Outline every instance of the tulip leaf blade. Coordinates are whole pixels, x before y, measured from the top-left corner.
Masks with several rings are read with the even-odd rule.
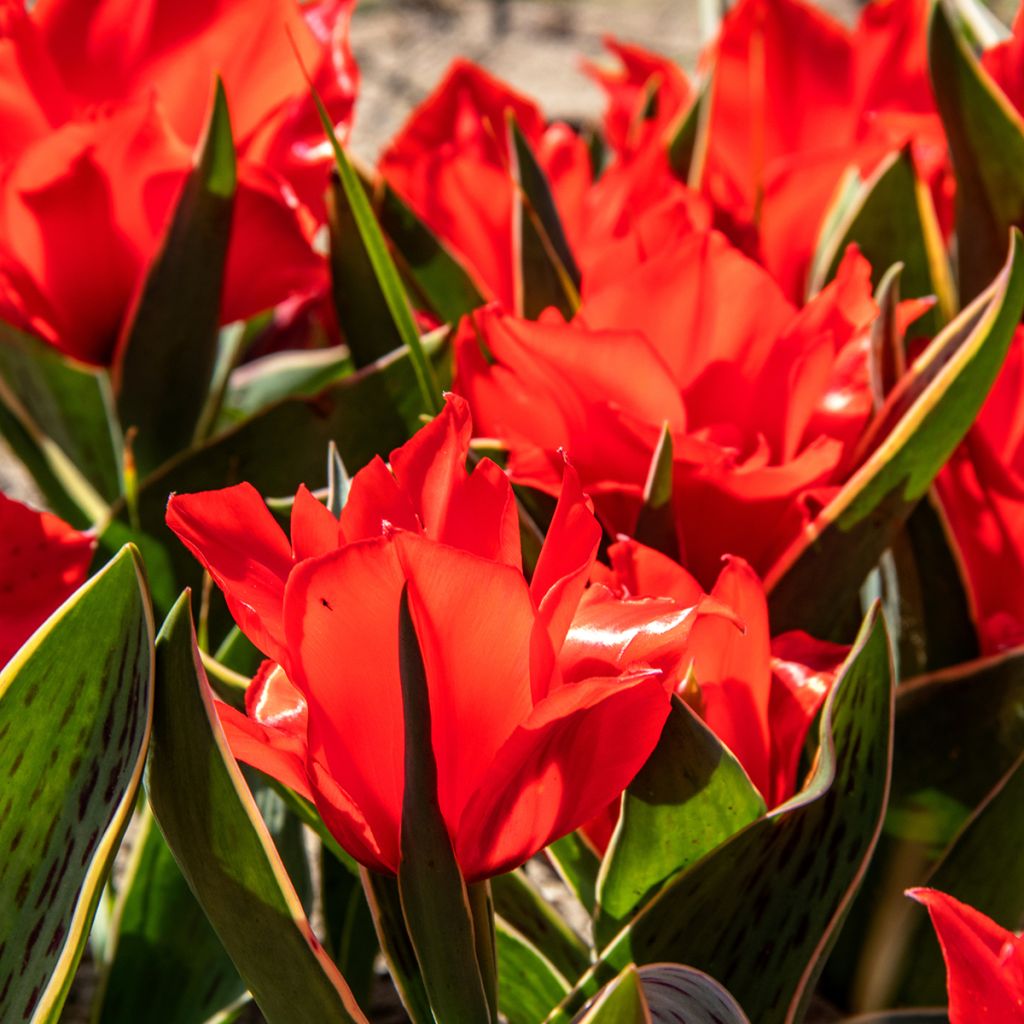
[[[438,1020],[486,1021],[494,1018],[494,996],[488,993],[478,951],[479,928],[475,928],[467,888],[455,856],[438,798],[437,764],[432,744],[430,703],[426,672],[410,606],[408,582],[403,588],[399,611],[398,635],[405,750],[405,778],[400,835],[401,858],[397,877],[403,913],[432,1009]],[[443,940],[437,928],[440,921],[445,921]]]
[[[250,419],[281,401],[296,398],[311,398],[353,373],[354,366],[348,350],[340,345],[328,348],[274,353],[249,362],[231,374],[218,415],[217,428],[222,430]]]
[[[284,399],[168,463],[140,482],[137,501],[138,529],[128,532],[129,511],[124,501],[113,507],[115,518],[99,540],[106,549],[126,535],[140,539],[151,580],[155,606],[166,616],[183,586],[201,586],[203,572],[189,552],[176,541],[163,522],[168,493],[191,493],[223,487],[246,479],[264,495],[293,495],[297,480],[316,481],[324,478],[323,453],[333,439],[348,467],[355,471],[379,454],[384,456],[403,443],[419,428],[422,406],[408,353],[401,350],[356,373],[346,376],[311,398]],[[447,350],[440,339],[427,349],[441,367]],[[212,634],[216,641],[231,628],[231,619],[225,615],[220,624],[224,632]]]
[[[403,284],[389,252],[380,226],[356,170],[338,140],[332,120],[315,88],[309,83],[322,126],[333,151],[336,171],[347,205],[393,323],[411,360],[423,405],[422,410],[434,416],[440,411],[442,400],[441,389],[432,365],[423,348]]]
[[[388,300],[378,280],[376,270],[347,194],[338,176],[333,174],[327,194],[327,206],[330,244],[329,259],[332,298],[339,323],[356,367],[364,366],[403,345],[403,336],[392,315]]]
[[[586,971],[590,963],[589,949],[526,877],[521,869],[494,878],[491,882],[497,915],[524,937],[564,978],[577,978]]]
[[[0,889],[5,895],[0,906],[0,1019],[56,1023],[71,985],[103,887],[135,802],[150,733],[153,683],[153,624],[138,554],[127,546],[99,573],[86,583],[31,637],[0,674],[0,769],[6,782],[0,802]]]
[[[598,909],[594,924],[596,948],[604,948],[659,887],[766,812],[764,801],[734,756],[688,706],[676,697],[654,752],[624,793],[620,819],[602,864],[598,887]]]
[[[496,921],[496,942],[500,981],[499,992],[499,1009],[509,1024],[534,1024],[545,1019],[569,992],[570,984],[535,946],[512,926],[499,917]]]
[[[218,79],[204,137],[200,143],[197,162],[186,178],[163,239],[124,327],[115,360],[114,378],[119,414],[124,431],[134,428],[133,457],[142,475],[193,443],[212,386],[217,359],[221,296],[233,215],[236,184],[235,154],[224,86]]]
[[[0,399],[13,415],[34,425],[42,436],[57,445],[101,499],[111,502],[121,494],[120,453],[123,445],[117,420],[109,377],[105,370],[75,361],[39,339],[0,322]]]
[[[776,1024],[797,1019],[852,899],[880,833],[889,786],[892,752],[893,667],[887,630],[877,607],[871,610],[822,710],[816,767],[804,788],[792,799],[746,827],[663,887],[601,953],[597,962],[550,1021],[562,1022],[612,973],[630,963],[686,963],[706,972],[723,984],[758,1024]]]
[[[595,904],[596,885],[600,861],[596,853],[579,832],[573,832],[556,840],[547,847],[545,852],[554,869],[585,908],[590,912]]]
[[[581,275],[567,240],[547,178],[515,118],[510,115],[508,121],[516,194],[515,204],[516,244],[518,259],[518,302],[523,316],[535,320],[547,307],[556,307],[568,321],[580,305]]]
[[[675,1024],[685,1012],[685,1024],[751,1024],[742,1009],[730,993],[708,975],[693,968],[676,964],[660,964],[640,968],[638,972],[643,992],[650,1011],[652,1024]]]
[[[1024,222],[1024,181],[1018,171],[1024,162],[1024,120],[977,60],[960,32],[954,27],[944,1],[932,5],[928,36],[928,50],[931,81],[937,108],[943,123],[957,181],[957,234],[960,298],[963,305],[981,293],[1005,259],[1008,230]]]
[[[211,1017],[248,1000],[246,987],[187,885],[148,809],[136,834],[132,860],[118,894],[117,929],[113,958],[102,985],[102,1000],[94,1018],[98,1024],[127,1024],[144,1019],[154,1006],[159,1006],[163,1024],[200,1024]]]
[[[583,1009],[573,1020],[573,1024],[654,1024],[641,985],[638,969],[630,964],[596,996],[591,1005]]]
[[[917,175],[910,152],[905,149],[890,154],[859,188],[838,221],[821,239],[814,260],[809,291],[814,294],[834,278],[847,247],[855,243],[873,268],[873,283],[878,286],[886,269],[898,261],[903,263],[902,289],[908,297],[937,296],[935,315],[929,314],[923,333],[930,335],[953,316],[956,306],[953,284],[944,242],[930,193]]]
[[[314,936],[297,895],[219,725],[202,665],[196,649],[187,590],[178,600],[161,629],[156,645],[157,680],[152,748],[146,784],[154,816],[186,880],[269,1024],[305,1019],[367,1024],[346,984]]]
[[[454,325],[465,315],[485,304],[484,298],[468,272],[448,250],[445,245],[386,182],[381,182],[375,196],[375,207],[380,224],[394,246],[396,257],[424,301],[444,322]]]
[[[691,103],[671,130],[667,150],[667,157],[673,173],[692,188],[698,189],[702,178],[708,138],[710,104],[713,76],[713,72],[705,80]]]
[[[678,560],[679,556],[679,546],[673,509],[674,446],[668,422],[662,425],[662,430],[651,460],[643,492],[642,503],[634,532],[635,540]]]
[[[928,488],[974,420],[1001,367],[1024,306],[1024,258],[1019,233],[1015,231],[1006,265],[987,290],[942,331],[890,394],[862,441],[860,465],[833,499],[790,545],[765,577],[774,633],[801,627],[820,637],[835,636],[844,611],[855,601],[862,582]],[[827,587],[831,600],[807,602],[807,595],[822,592]]]

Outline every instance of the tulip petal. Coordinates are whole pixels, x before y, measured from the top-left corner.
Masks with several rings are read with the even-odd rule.
[[[561,648],[582,595],[601,540],[602,530],[593,513],[592,505],[581,489],[578,475],[567,460],[563,473],[562,489],[530,585],[530,589],[551,638],[552,645],[556,651]]]
[[[291,514],[290,529],[293,559],[298,561],[328,553],[338,547],[341,540],[341,529],[338,521],[325,505],[314,497],[305,485],[301,485],[296,495]]]
[[[669,709],[669,698],[657,673],[644,673],[615,679],[596,679],[561,687],[542,700],[502,748],[463,813],[456,839],[457,856],[469,882],[510,870],[550,843],[590,820],[624,789],[646,760],[656,744]]]
[[[225,489],[188,495],[171,495],[166,514],[167,524],[205,567],[223,592],[232,615],[242,631],[266,656],[287,665],[282,610],[285,584],[293,564],[288,540],[256,490],[248,482]]]
[[[909,890],[907,894],[925,906],[929,911],[947,966],[950,1024],[971,1024],[985,1022],[1004,1024],[1024,1019],[1024,939],[1001,927],[980,912],[948,895],[932,889],[918,888]]]

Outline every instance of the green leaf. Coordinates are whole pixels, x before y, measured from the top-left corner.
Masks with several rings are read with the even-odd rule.
[[[434,1014],[441,1021],[485,1021],[493,1019],[493,995],[486,992],[482,965],[478,957],[474,923],[466,888],[441,811],[437,787],[437,766],[431,739],[431,712],[426,672],[412,616],[406,584],[402,591],[398,627],[399,659],[404,724],[405,780],[403,795],[398,882],[403,914]]]
[[[520,869],[495,878],[491,881],[496,913],[533,945],[564,978],[576,979],[590,966],[590,956],[588,948],[530,882]]]
[[[223,84],[217,80],[212,109],[195,167],[188,175],[160,249],[153,261],[119,344],[114,374],[121,425],[138,430],[131,447],[141,475],[192,443],[210,391],[217,357],[222,285],[230,235],[236,185],[235,153]]]
[[[956,304],[953,283],[943,238],[929,190],[916,174],[910,151],[904,150],[892,154],[880,164],[848,204],[841,219],[821,239],[814,261],[809,289],[811,295],[821,290],[835,275],[848,246],[856,243],[873,268],[872,282],[878,287],[886,270],[897,261],[903,262],[902,289],[910,297],[937,296],[937,309],[923,321],[921,332],[930,336],[954,315]]]
[[[523,316],[534,319],[550,306],[557,308],[568,321],[580,305],[580,273],[566,238],[546,176],[511,113],[508,120],[514,179],[517,187],[515,209],[520,294],[517,300]]]
[[[345,191],[337,177],[333,175],[327,194],[327,205],[330,243],[329,262],[331,273],[331,292],[338,320],[356,367],[365,366],[403,344],[403,337],[391,314],[387,299],[378,282],[374,266]]]
[[[0,322],[0,398],[15,416],[34,425],[39,434],[56,444],[103,501],[111,502],[121,494],[121,455],[123,443],[117,423],[109,377],[106,371],[74,360],[37,338]]]
[[[622,973],[605,987],[587,1008],[583,1009],[573,1020],[573,1024],[652,1024],[652,1018],[641,988],[639,975],[636,966],[630,965],[623,969]]]
[[[605,950],[551,1022],[562,1021],[611,974],[629,963],[689,963],[723,983],[757,1024],[778,1024],[798,1018],[874,848],[880,830],[888,790],[892,745],[892,665],[885,623],[874,608],[827,699],[821,715],[820,743],[814,772],[804,789],[789,801],[745,828],[662,888]]]
[[[372,914],[362,886],[359,872],[337,858],[326,845],[321,843],[322,901],[328,936],[327,944],[333,958],[342,972],[356,997],[361,1003],[369,1000],[374,980],[374,965],[379,948]]]
[[[702,84],[693,101],[670,132],[668,147],[668,160],[674,174],[694,188],[699,188],[705,159],[710,119],[710,101],[713,77],[709,75]]]
[[[133,1024],[144,1019],[159,1005],[161,1024],[202,1024],[212,1016],[248,1000],[247,990],[188,886],[148,809],[135,836],[131,864],[120,889],[114,956],[102,987],[102,1000],[93,1016],[97,1024]]]
[[[832,636],[867,575],[973,422],[1000,369],[1024,306],[1024,267],[1019,232],[1015,234],[1006,265],[984,294],[941,332],[889,396],[863,443],[864,460],[830,503],[780,557],[765,578],[774,633],[800,627],[819,637]]]
[[[623,926],[662,885],[766,812],[764,802],[736,759],[706,725],[679,698],[673,698],[672,708],[654,752],[624,793],[620,819],[602,864],[598,887],[598,910],[595,920],[595,942],[599,950],[609,944]]]
[[[256,415],[282,400],[298,398],[311,398],[352,373],[353,363],[347,349],[342,346],[306,351],[290,351],[272,354],[245,364],[233,372],[229,380],[220,414],[219,425],[222,430]]]
[[[342,458],[335,443],[331,441],[328,447],[328,490],[327,507],[335,517],[339,518],[347,501],[351,487],[351,480]]]
[[[545,1019],[569,992],[570,984],[542,953],[519,932],[499,917],[496,922],[497,952],[500,982],[498,993],[499,1009],[509,1024],[534,1024]]]
[[[729,993],[711,977],[695,969],[675,964],[662,964],[640,968],[639,973],[642,989],[650,1011],[652,1024],[676,1024],[683,1019],[686,1024],[751,1024],[742,1009]]]
[[[150,733],[153,684],[153,624],[140,563],[133,548],[126,547],[97,575],[84,585],[33,635],[0,673],[0,776],[5,780],[0,801],[0,893],[0,1020],[56,1023],[71,985],[104,884],[135,802]]]
[[[404,1006],[414,1024],[435,1024],[435,1020],[414,949],[405,924],[397,879],[364,869],[360,873],[382,953],[388,966],[389,973]]]
[[[433,415],[441,410],[442,392],[432,366],[424,350],[400,276],[388,251],[384,237],[358,175],[337,139],[332,121],[316,91],[309,83],[322,125],[333,150],[337,173],[348,208],[395,328],[411,359],[422,401],[422,410]]]
[[[997,272],[1006,255],[1008,230],[1024,221],[1024,179],[1019,171],[1024,162],[1024,120],[970,51],[965,39],[952,25],[945,3],[933,4],[929,28],[929,65],[936,104],[943,123],[956,176],[957,238],[960,297],[963,304],[977,296]]]
[[[858,1008],[886,1005],[892,1000],[904,957],[919,938],[909,927],[917,909],[902,895],[907,887],[924,884],[927,875],[973,811],[1012,766],[1024,747],[1024,651],[1019,650],[956,667],[905,683],[896,690],[893,777],[885,829],[861,891],[826,972],[827,995],[837,1003]]]
[[[1016,931],[1024,924],[1024,817],[1024,756],[1023,752],[1010,770],[980,804],[924,883],[928,886],[945,892]],[[934,1005],[944,1001],[946,989],[943,959],[926,914],[922,908],[913,910],[916,929],[906,944],[907,960],[896,1000],[899,1004]]]
[[[196,648],[187,591],[173,608],[158,636],[156,647],[157,680],[152,750],[146,781],[153,813],[185,878],[269,1024],[287,1024],[299,1020],[367,1023],[345,982],[313,934],[298,897],[221,730]]]
[[[580,832],[574,832],[562,837],[549,845],[545,852],[554,869],[587,911],[591,912],[595,906],[597,877],[600,866],[600,860],[597,854]]]
[[[454,325],[465,315],[486,303],[469,274],[438,238],[386,182],[380,182],[376,191],[375,208],[380,224],[393,243],[396,259],[424,302],[442,321]]]
[[[642,504],[634,532],[635,540],[678,560],[679,550],[672,504],[673,488],[673,443],[668,422],[663,425],[660,438],[653,454],[644,488]]]
[[[264,496],[293,495],[300,481],[321,481],[324,475],[323,453],[333,439],[347,466],[357,470],[377,454],[385,455],[403,443],[419,428],[421,404],[408,354],[403,350],[336,383],[311,400],[288,399],[170,462],[142,482],[137,498],[138,528],[128,533],[129,512],[123,503],[114,509],[118,518],[100,538],[103,547],[127,535],[149,543],[143,550],[153,581],[154,600],[159,611],[166,613],[183,586],[201,586],[203,572],[194,558],[163,524],[167,498],[170,493],[194,493],[249,480]],[[441,346],[435,351],[439,362],[447,351]],[[222,623],[225,634],[231,625],[226,618]]]

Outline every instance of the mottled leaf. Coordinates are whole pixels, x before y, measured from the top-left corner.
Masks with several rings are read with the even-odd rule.
[[[766,812],[763,800],[734,756],[683,702],[675,698],[655,751],[624,793],[620,819],[604,859],[598,884],[598,910],[595,919],[595,939],[598,949],[605,947],[659,887]]]
[[[21,648],[0,675],[0,839],[0,1015],[3,1022],[56,1022],[84,948],[93,914],[135,801],[150,732],[153,682],[153,622],[137,552],[127,546],[100,572],[74,594]]]
[[[113,373],[121,422],[125,430],[136,428],[132,449],[140,473],[144,474],[192,443],[211,388],[217,357],[222,284],[230,235],[236,185],[235,153],[224,88],[218,79],[212,110],[194,169],[188,175],[164,237],[120,339]]]
[[[146,782],[153,813],[185,878],[269,1024],[290,1024],[297,1020],[323,1020],[367,1024],[345,982],[314,936],[301,904],[220,727],[196,647],[187,591],[173,608],[156,641],[157,679],[152,749]]]

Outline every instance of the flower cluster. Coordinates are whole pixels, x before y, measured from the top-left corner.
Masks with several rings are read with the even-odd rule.
[[[371,962],[379,948],[412,1021],[530,1024],[686,1018],[795,1024],[813,1000],[849,1013],[936,1005],[948,991],[948,1024],[1024,1022],[1024,894],[1018,862],[1024,694],[1024,13],[1009,30],[971,0],[871,0],[848,26],[803,0],[736,0],[690,75],[667,57],[609,38],[607,58],[581,64],[606,99],[600,125],[568,125],[470,60],[457,59],[370,166],[347,148],[360,80],[348,39],[354,0],[43,0],[0,2],[0,428],[53,513],[0,496],[0,767],[14,782],[0,805],[1,890],[0,1019],[55,1019],[129,812],[139,803],[139,850],[112,923],[95,1017],[147,1015],[139,955],[176,899],[207,914],[211,948],[166,955],[198,1021],[227,1013],[250,991],[269,1020],[364,1020]],[[288,828],[312,829],[319,934],[308,924],[286,868]],[[76,699],[33,703],[66,643],[97,629],[95,658],[76,665]],[[524,866],[543,858],[558,873],[563,897],[549,907]],[[587,913],[582,929],[565,924],[569,896]]]

